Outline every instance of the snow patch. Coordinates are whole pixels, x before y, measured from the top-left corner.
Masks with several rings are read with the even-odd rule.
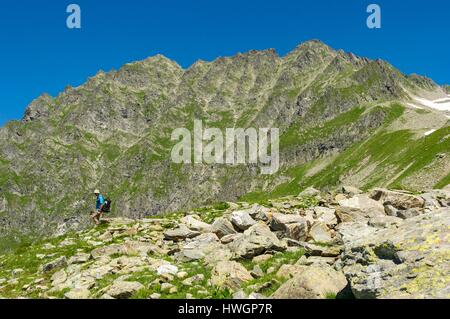
[[[424,133],[425,136],[428,136],[432,134],[437,131],[437,129],[433,129]]]
[[[423,98],[417,97],[413,97],[414,100],[424,106],[425,106],[442,111],[450,111],[450,100],[446,98],[447,99],[430,100]]]
[[[450,102],[450,97],[448,97],[439,99],[432,101],[435,103],[443,103]]]

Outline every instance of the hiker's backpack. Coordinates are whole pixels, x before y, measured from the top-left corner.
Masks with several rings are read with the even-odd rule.
[[[111,212],[111,204],[112,202],[110,198],[106,198],[103,205],[102,210],[103,212],[107,213]]]

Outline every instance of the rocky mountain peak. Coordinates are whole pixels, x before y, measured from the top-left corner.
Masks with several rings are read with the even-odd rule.
[[[26,109],[22,121],[24,123],[31,122],[37,120],[43,120],[49,117],[51,110],[52,112],[53,99],[50,95],[46,93],[33,100],[30,104]]]
[[[381,184],[419,191],[424,188],[443,187],[448,174],[448,139],[449,135],[447,121],[443,114],[433,110],[416,111],[408,107],[408,90],[424,90],[416,80],[406,77],[386,62],[374,61],[332,49],[319,41],[310,41],[301,45],[283,58],[273,50],[253,51],[208,62],[198,61],[185,71],[174,61],[160,55],[125,65],[117,71],[101,72],[77,88],[68,88],[55,98],[44,95],[32,102],[25,113],[23,121],[11,123],[1,130],[0,157],[0,232],[7,236],[19,233],[42,235],[50,233],[65,220],[73,220],[81,229],[87,225],[91,188],[97,187],[114,198],[117,214],[128,217],[141,218],[220,201],[232,201],[248,197],[256,201],[269,197],[291,195],[311,185],[327,189],[335,187],[348,178],[363,190]],[[280,129],[280,170],[268,179],[262,177],[254,165],[227,166],[223,165],[175,165],[171,160],[171,133],[176,128],[193,126],[194,119],[200,119],[208,126],[223,129],[235,127],[276,127]],[[430,153],[418,151],[422,148],[430,149]],[[434,177],[424,179],[421,174]]]

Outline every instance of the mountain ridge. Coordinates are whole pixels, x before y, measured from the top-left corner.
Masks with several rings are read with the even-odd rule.
[[[353,183],[364,188],[369,184],[376,186],[389,180],[398,181],[399,186],[414,190],[417,172],[430,164],[436,185],[445,183],[450,172],[448,157],[426,160],[403,178],[400,172],[409,166],[415,168],[414,159],[404,165],[399,159],[402,152],[414,152],[407,143],[424,130],[436,129],[424,143],[434,138],[431,146],[433,155],[444,154],[448,124],[443,112],[420,106],[416,109],[407,105],[412,95],[445,97],[444,88],[421,76],[405,76],[384,60],[371,60],[333,49],[319,41],[310,41],[300,45],[283,57],[271,49],[218,58],[210,62],[196,62],[186,69],[161,54],[138,62],[126,64],[117,71],[105,72],[101,71],[76,88],[69,87],[54,98],[45,94],[31,102],[21,122],[10,122],[0,129],[0,170],[4,177],[0,181],[0,228],[8,233],[15,229],[28,233],[45,233],[56,227],[77,227],[87,223],[91,189],[98,187],[115,197],[117,214],[138,218],[220,201],[235,200],[243,196],[261,198],[261,194],[282,195],[291,194],[316,183],[329,187],[337,186],[340,180],[355,177]],[[194,118],[203,119],[208,127],[280,127],[282,170],[275,176],[262,178],[255,167],[248,166],[231,168],[205,165],[190,167],[172,164],[168,156],[171,148],[170,132],[177,127],[191,127]],[[372,165],[392,167],[385,177],[360,167],[346,150],[369,141],[378,146],[379,139],[390,135],[392,143],[403,142],[392,149],[395,161],[391,163],[389,157],[378,158]],[[327,169],[319,169],[337,154],[347,157],[334,167],[342,167],[342,177],[331,176]],[[358,158],[359,164],[376,157],[370,147]],[[364,182],[364,176],[368,174],[379,181]],[[402,181],[411,177],[411,181],[402,185]],[[406,134],[403,129],[419,133]]]

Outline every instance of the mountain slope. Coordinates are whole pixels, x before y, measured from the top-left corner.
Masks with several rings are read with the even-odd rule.
[[[299,46],[282,58],[274,50],[254,51],[209,62],[200,61],[185,70],[174,62],[160,55],[139,62],[128,64],[117,71],[99,73],[77,89],[69,87],[55,98],[44,94],[29,105],[21,122],[9,122],[0,132],[0,228],[2,235],[41,234],[81,226],[88,221],[87,214],[92,206],[92,189],[98,187],[113,198],[115,212],[120,215],[137,218],[190,208],[215,202],[235,200],[243,196],[250,200],[261,200],[270,196],[295,194],[309,185],[328,188],[347,182],[365,189],[374,186],[392,186],[414,190],[448,184],[450,175],[448,118],[444,112],[418,104],[414,97],[444,98],[448,91],[428,79],[416,75],[406,76],[384,61],[373,61],[333,49],[318,41],[309,41]],[[207,127],[279,127],[281,132],[280,151],[281,170],[273,176],[262,176],[256,166],[192,165],[173,164],[169,156],[175,142],[170,141],[172,130],[181,127],[192,128],[195,119],[201,119]]]

